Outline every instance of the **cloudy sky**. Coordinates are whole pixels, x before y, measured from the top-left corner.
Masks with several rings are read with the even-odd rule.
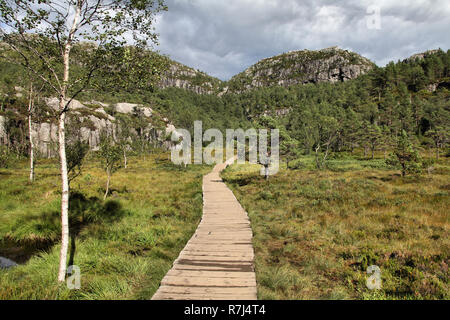
[[[225,80],[247,68],[261,59],[289,51],[305,49],[314,50],[334,46],[354,51],[374,61],[377,65],[382,66],[392,60],[396,61],[429,49],[440,48],[446,50],[450,48],[450,0],[342,0],[338,1],[316,0],[166,0],[169,10],[158,17],[156,24],[157,31],[160,35],[159,51],[175,60]]]

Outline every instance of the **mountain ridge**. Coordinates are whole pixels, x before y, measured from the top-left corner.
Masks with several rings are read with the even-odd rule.
[[[341,49],[336,46],[318,50],[296,50],[263,59],[226,81],[221,80],[170,59],[170,68],[166,74],[166,78],[162,79],[163,88],[171,86],[191,90],[198,93],[215,93],[222,95],[229,92],[238,93],[260,87],[277,85],[286,86],[298,84],[345,81],[355,78],[371,70],[376,65],[368,59],[354,52]],[[177,76],[182,75],[181,79]]]
[[[342,82],[357,78],[378,66],[369,59],[353,51],[342,49],[336,46],[326,48],[318,50],[303,49],[290,51],[262,59],[235,75],[230,80],[222,80],[173,60],[168,57],[171,65],[168,79],[162,79],[162,88],[173,87],[183,88],[201,94],[216,94],[220,96],[227,93],[239,93],[262,87],[281,86],[287,87],[291,85],[312,83],[331,82]],[[409,62],[438,53],[440,49],[431,49],[424,52],[416,53],[401,61]],[[181,79],[176,75],[181,73],[177,68],[182,69],[181,74],[185,73]]]
[[[243,85],[245,91],[254,88],[279,85],[284,87],[299,84],[346,81],[357,77],[371,70],[376,65],[368,59],[356,53],[338,48],[339,47],[335,46],[319,50],[304,50],[292,51],[271,57],[263,59],[235,76],[228,82],[229,86],[232,91],[239,91]]]

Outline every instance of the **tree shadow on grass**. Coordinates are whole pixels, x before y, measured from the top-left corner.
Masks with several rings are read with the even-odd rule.
[[[240,174],[234,177],[222,177],[223,182],[228,183],[235,185],[242,186],[246,186],[246,185],[258,182],[265,181],[261,175],[253,173],[249,174]]]
[[[167,171],[171,171],[186,172],[189,170],[192,165],[192,164],[187,165],[186,167],[183,165],[178,165],[173,163],[169,161],[162,161],[158,163],[157,162],[156,168],[162,170]]]
[[[0,256],[4,257],[13,261],[19,264],[23,264],[27,262],[31,257],[39,253],[44,252],[48,252],[55,242],[54,241],[38,240],[19,240],[13,239],[9,237],[5,237],[2,239],[0,239]]]
[[[54,245],[60,241],[61,237],[60,211],[52,211],[33,216],[27,216],[17,220],[13,227],[10,235],[0,240],[0,255],[12,260],[20,264],[26,263],[31,257],[42,252],[49,252]],[[77,191],[72,191],[70,195],[69,210],[69,227],[71,242],[71,246],[69,261],[69,265],[73,265],[76,249],[76,240],[82,230],[89,225],[95,223],[106,224],[118,221],[127,213],[118,201],[110,200],[105,202],[96,197],[92,197],[88,198],[83,194]]]
[[[120,220],[127,213],[119,202],[114,200],[109,200],[105,202],[96,197],[86,198],[84,194],[75,191],[71,192],[69,214],[69,226],[71,242],[70,247],[69,265],[73,265],[76,249],[76,239],[78,238],[81,231],[90,224],[95,223],[99,223],[104,224],[113,223]]]

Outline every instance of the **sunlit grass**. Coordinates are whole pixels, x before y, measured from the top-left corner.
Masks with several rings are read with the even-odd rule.
[[[328,170],[315,171],[312,156],[299,159],[302,164],[300,170],[288,170],[284,167],[267,182],[259,175],[260,165],[233,165],[224,171],[223,176],[249,214],[254,235],[258,297],[264,299],[448,299],[450,290],[448,265],[450,256],[449,223],[449,159],[442,159],[436,166],[436,170],[430,175],[402,177],[384,165],[383,159],[367,160],[338,159],[330,161]],[[372,264],[380,266],[382,274],[382,290],[370,291],[365,284],[367,277],[366,268]]]
[[[195,230],[202,213],[202,176],[210,170],[210,166],[198,166],[178,167],[169,162],[167,153],[144,158],[130,158],[128,169],[122,169],[113,175],[111,185],[112,191],[106,202],[101,201],[106,182],[106,175],[95,158],[88,160],[82,174],[71,185],[71,233],[73,241],[69,246],[74,253],[72,264],[80,266],[82,275],[80,290],[68,290],[65,285],[58,286],[56,280],[58,264],[60,231],[59,211],[60,201],[58,165],[52,161],[41,161],[37,164],[35,184],[28,183],[26,162],[17,164],[13,169],[0,169],[0,256],[9,257],[24,264],[12,269],[0,270],[0,299],[149,299],[157,289],[161,280]]]

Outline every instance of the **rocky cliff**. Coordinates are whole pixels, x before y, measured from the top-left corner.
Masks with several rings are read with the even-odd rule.
[[[424,52],[415,54],[404,60],[404,62],[411,62],[417,60],[421,60],[428,56],[430,56],[439,52],[439,49],[432,49],[434,50],[429,50]]]
[[[376,65],[371,61],[355,53],[335,47],[314,51],[305,50],[299,51],[293,51],[262,60],[225,82],[201,72],[169,59],[168,70],[163,74],[159,88],[175,87],[193,91],[199,94],[216,94],[237,93],[260,87],[281,85],[286,86],[310,83],[348,81],[366,73]]]
[[[81,140],[87,142],[92,150],[98,149],[100,138],[102,131],[106,131],[115,136],[120,129],[120,125],[117,119],[120,115],[126,115],[130,116],[138,111],[140,120],[145,120],[143,134],[148,141],[157,142],[161,145],[167,144],[165,137],[175,130],[175,127],[165,118],[151,108],[142,105],[126,103],[119,103],[111,105],[95,101],[82,103],[74,99],[70,104],[67,120],[68,126],[70,129],[70,124],[75,118],[80,127],[79,132]],[[37,151],[41,157],[51,157],[56,155],[57,149],[57,140],[58,130],[56,119],[32,123],[32,136]],[[5,122],[8,119],[0,115],[0,142],[6,139]],[[58,100],[55,98],[50,98],[45,100],[50,109],[58,110]]]
[[[170,60],[168,64],[168,69],[162,76],[158,87],[162,88],[175,87],[193,91],[199,94],[211,94],[216,93],[221,83],[221,80],[210,76],[205,73],[186,66],[180,63]]]
[[[262,60],[231,79],[225,88],[223,92],[240,92],[255,88],[267,86],[287,86],[299,84],[326,82],[332,82],[345,81],[356,78],[372,69],[375,65],[369,60],[355,53],[334,47],[315,51],[304,50],[300,51],[293,51]]]

